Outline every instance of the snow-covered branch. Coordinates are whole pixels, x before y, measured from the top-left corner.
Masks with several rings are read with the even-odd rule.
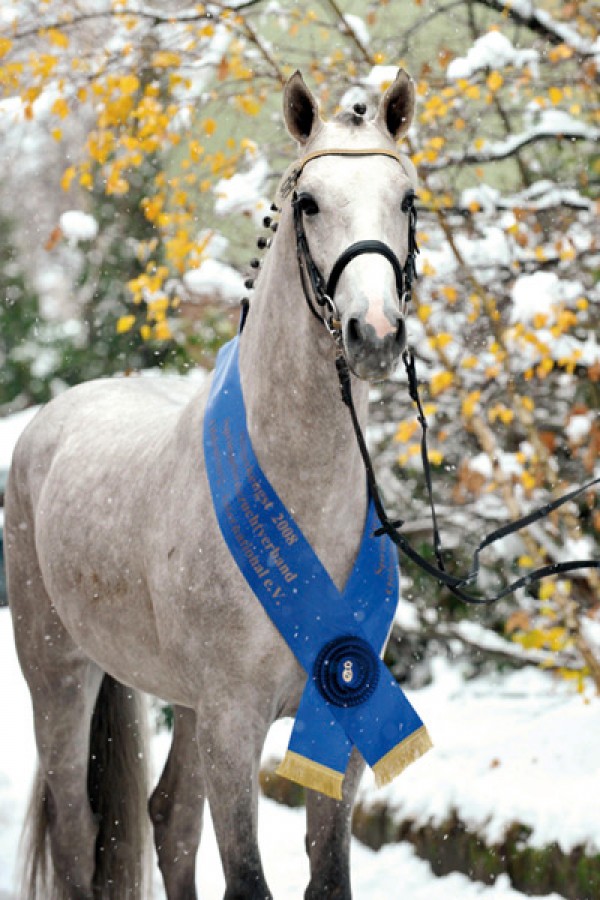
[[[501,13],[517,24],[524,26],[554,45],[565,44],[572,48],[581,57],[594,57],[600,55],[600,38],[593,43],[580,35],[575,29],[568,25],[557,21],[546,11],[538,8],[529,0],[474,0],[480,5]]]
[[[544,111],[538,124],[526,130],[489,145],[486,151],[467,151],[463,154],[455,153],[440,157],[434,162],[422,164],[421,168],[426,171],[434,171],[445,170],[448,166],[465,165],[477,165],[504,160],[514,155],[525,147],[538,142],[563,140],[600,142],[600,130],[558,110]]]

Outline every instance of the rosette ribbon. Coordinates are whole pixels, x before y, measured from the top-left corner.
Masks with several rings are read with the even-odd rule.
[[[398,600],[398,565],[395,547],[387,536],[373,536],[378,524],[373,504],[369,503],[363,535],[354,566],[343,591],[339,591],[259,465],[249,437],[238,365],[239,338],[235,338],[219,352],[204,421],[204,450],[206,469],[217,520],[225,541],[244,578],[308,676],[287,751],[278,771],[281,775],[340,800],[344,775],[354,745],[373,769],[378,785],[387,783],[432,746],[425,726],[380,657],[390,629]]]

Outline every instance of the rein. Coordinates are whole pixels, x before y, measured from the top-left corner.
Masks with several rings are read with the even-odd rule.
[[[416,240],[417,213],[414,204],[414,193],[407,196],[403,209],[409,217],[408,254],[403,268],[390,246],[376,240],[363,240],[351,245],[337,257],[327,283],[312,257],[305,231],[301,206],[295,188],[303,169],[311,160],[324,156],[360,156],[383,155],[402,163],[401,155],[385,150],[353,150],[331,149],[309,154],[296,166],[282,185],[281,196],[285,198],[293,191],[292,202],[298,262],[304,295],[310,311],[324,325],[334,341],[336,352],[336,367],[342,399],[349,411],[356,438],[366,472],[369,490],[381,526],[374,535],[387,535],[402,552],[427,574],[464,602],[476,605],[492,604],[519,589],[549,576],[589,568],[600,568],[600,560],[576,560],[548,564],[525,574],[491,596],[481,598],[464,589],[477,580],[480,569],[480,555],[483,550],[505,537],[531,525],[600,482],[597,478],[534,510],[530,513],[493,531],[480,542],[474,552],[469,572],[460,578],[447,572],[443,558],[442,542],[435,509],[432,480],[427,447],[427,424],[419,394],[414,355],[411,350],[405,350],[402,356],[408,379],[409,396],[416,403],[421,431],[421,456],[432,522],[435,565],[415,550],[399,529],[404,521],[390,521],[383,505],[372,462],[353,402],[350,372],[344,351],[340,317],[334,299],[335,291],[344,268],[351,260],[364,253],[377,253],[385,257],[393,266],[402,316],[411,298],[413,281],[416,277],[416,255],[419,251]],[[317,306],[327,312],[320,314]]]

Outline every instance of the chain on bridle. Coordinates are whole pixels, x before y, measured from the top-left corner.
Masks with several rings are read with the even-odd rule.
[[[414,355],[410,349],[405,350],[402,357],[407,372],[409,393],[417,408],[418,421],[421,427],[421,456],[432,521],[435,565],[414,549],[399,529],[403,520],[391,521],[384,508],[370,456],[353,402],[350,371],[344,350],[341,322],[335,301],[335,291],[344,268],[357,256],[367,253],[379,253],[390,262],[394,271],[401,315],[404,315],[411,298],[413,282],[416,277],[416,256],[419,251],[416,238],[417,211],[414,202],[414,191],[407,194],[402,210],[408,214],[408,249],[404,267],[390,247],[379,240],[363,240],[349,246],[338,257],[326,282],[311,254],[304,226],[302,206],[295,189],[304,167],[312,160],[324,156],[366,156],[381,155],[397,160],[402,167],[402,159],[396,152],[378,149],[352,150],[333,149],[313,152],[300,161],[282,185],[280,193],[284,199],[293,192],[292,203],[297,255],[303,292],[311,313],[324,325],[334,340],[336,349],[336,367],[343,401],[348,408],[366,472],[368,485],[381,525],[376,534],[387,534],[401,551],[424,571],[464,602],[481,605],[493,603],[520,588],[546,577],[586,568],[600,568],[600,560],[575,560],[550,564],[527,573],[490,597],[478,597],[463,589],[476,580],[480,569],[480,555],[483,550],[499,540],[532,524],[600,482],[597,478],[487,535],[478,545],[474,553],[471,567],[466,576],[456,577],[446,571],[440,534],[433,497],[433,488],[427,448],[427,423],[419,394]]]

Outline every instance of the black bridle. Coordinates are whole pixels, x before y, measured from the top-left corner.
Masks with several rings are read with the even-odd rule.
[[[427,448],[427,424],[419,394],[414,355],[409,348],[402,355],[407,374],[410,398],[416,403],[421,433],[421,456],[432,521],[433,541],[436,564],[432,563],[415,550],[399,529],[404,522],[390,520],[384,508],[370,456],[353,401],[349,366],[345,355],[340,317],[335,302],[335,292],[343,270],[357,256],[367,253],[377,253],[385,257],[393,267],[400,304],[400,312],[403,316],[412,294],[413,281],[416,277],[416,256],[419,251],[416,239],[417,212],[414,203],[414,193],[407,194],[405,211],[409,217],[407,258],[403,267],[391,248],[379,240],[363,240],[350,245],[338,257],[326,282],[312,256],[304,227],[302,205],[295,190],[299,178],[307,162],[322,156],[347,156],[382,155],[395,159],[402,165],[401,157],[392,151],[378,150],[347,150],[335,149],[316,152],[307,156],[295,167],[282,186],[281,195],[285,198],[293,191],[292,203],[298,263],[304,296],[311,312],[326,328],[335,342],[336,355],[335,359],[342,399],[349,411],[360,452],[366,471],[369,490],[381,525],[376,534],[387,534],[400,550],[420,568],[464,602],[480,605],[493,603],[521,588],[548,576],[589,568],[600,568],[600,560],[574,560],[546,565],[525,574],[492,596],[480,597],[465,591],[465,587],[476,581],[480,570],[480,555],[483,550],[503,538],[532,524],[600,482],[597,478],[524,516],[493,531],[479,543],[473,555],[472,564],[466,576],[456,577],[446,571],[440,534],[433,497],[433,488]]]
[[[419,251],[416,239],[417,212],[414,203],[414,191],[409,191],[404,199],[402,209],[408,216],[408,250],[404,267],[390,246],[379,240],[362,240],[354,243],[342,251],[335,262],[327,282],[313,259],[306,234],[301,199],[294,189],[300,175],[307,163],[322,156],[352,156],[381,155],[394,159],[402,166],[401,156],[391,151],[374,149],[357,151],[334,149],[315,152],[302,160],[285,182],[281,193],[285,198],[293,189],[292,204],[297,256],[304,296],[311,312],[327,329],[334,336],[341,326],[334,297],[339,280],[346,266],[355,258],[364,254],[378,254],[387,259],[393,268],[401,315],[404,316],[407,305],[411,298],[413,281],[416,276],[416,256]],[[324,312],[319,312],[318,307]]]

